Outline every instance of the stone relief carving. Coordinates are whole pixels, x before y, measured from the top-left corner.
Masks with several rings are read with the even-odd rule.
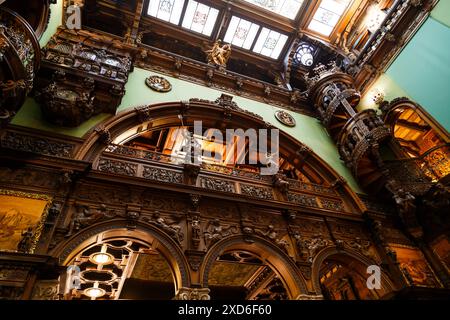
[[[59,281],[57,280],[40,280],[35,284],[32,295],[32,300],[59,300]]]
[[[145,81],[146,85],[151,89],[158,92],[168,92],[172,90],[172,86],[170,82],[166,79],[162,77],[158,76],[149,76]]]
[[[296,126],[296,122],[294,118],[288,113],[284,111],[280,110],[275,112],[275,118],[281,123],[289,127],[294,127]]]

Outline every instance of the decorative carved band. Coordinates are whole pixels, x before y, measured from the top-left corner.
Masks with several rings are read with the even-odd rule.
[[[143,177],[143,178],[164,182],[181,184],[183,181],[183,174],[178,172],[163,169],[152,167],[144,166]]]
[[[233,182],[213,178],[201,177],[200,182],[200,186],[207,189],[212,190],[225,192],[234,193],[235,191],[235,186]]]
[[[302,194],[294,193],[288,193],[288,201],[304,206],[318,208],[319,206],[316,197]]]
[[[272,200],[274,199],[272,190],[269,188],[260,187],[252,185],[242,184],[240,184],[241,192],[241,194],[257,198],[268,200]]]
[[[73,154],[76,145],[63,142],[40,137],[31,136],[14,132],[8,131],[1,137],[1,146],[5,148],[21,151],[29,152],[39,154],[59,157],[70,158]]]

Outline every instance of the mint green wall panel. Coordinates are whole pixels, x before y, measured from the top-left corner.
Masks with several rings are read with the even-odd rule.
[[[63,12],[63,0],[57,0],[56,4],[51,4],[50,7],[50,19],[46,30],[42,36],[39,42],[40,42],[41,47],[44,47],[48,42],[52,36],[56,33],[57,29],[61,24],[62,26]]]
[[[448,130],[450,130],[450,28],[438,22],[432,18],[429,18],[386,72],[389,77],[408,93],[411,98],[420,104],[439,122]]]
[[[447,26],[450,27],[450,0],[440,0],[434,9],[432,10],[431,15],[434,19]]]

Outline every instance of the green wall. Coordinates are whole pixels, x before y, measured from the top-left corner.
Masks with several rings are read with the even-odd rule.
[[[431,13],[431,17],[443,24],[449,27],[450,27],[450,0],[440,0],[436,6]]]
[[[42,36],[39,42],[40,42],[41,47],[44,47],[50,39],[56,32],[58,27],[62,25],[63,11],[63,0],[57,0],[57,4],[51,4],[50,7],[50,20],[48,26],[46,30]]]
[[[380,89],[386,94],[386,100],[391,100],[396,97],[407,96],[418,103],[449,131],[450,127],[450,0],[441,0],[433,10],[430,16],[385,73],[377,81],[362,100],[361,108],[375,107],[371,99],[375,88]]]

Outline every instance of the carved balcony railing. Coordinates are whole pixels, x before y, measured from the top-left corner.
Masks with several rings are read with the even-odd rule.
[[[184,163],[184,157],[168,155],[152,151],[142,150],[126,146],[110,144],[93,166],[95,170],[110,174],[139,178],[152,181],[152,184],[168,184],[177,185],[181,188],[192,190],[192,187],[219,193],[223,195],[236,194],[259,201],[270,201],[283,202],[288,205],[299,206],[319,210],[327,210],[344,213],[351,211],[345,205],[340,196],[333,187],[304,182],[291,179],[286,179],[290,187],[281,192],[273,183],[273,176],[262,175],[258,172],[203,162],[198,168],[194,181],[191,184],[187,178],[187,173]]]
[[[4,7],[0,7],[0,68],[2,71],[0,74],[0,120],[3,124],[8,123],[18,110],[23,104],[27,95],[33,87],[34,78],[36,73],[39,68],[41,59],[39,43],[32,28],[24,19],[14,12]]]
[[[357,114],[348,120],[342,131],[338,141],[338,147],[341,157],[347,165],[347,166],[351,168],[356,177],[358,176],[357,171],[359,162],[364,156],[373,144],[379,144],[381,141],[390,137],[390,130],[385,125],[381,118],[376,114],[375,110],[367,109]]]
[[[407,191],[417,196],[425,194],[431,187],[435,183],[442,180],[450,174],[450,144],[443,145],[432,148],[418,157],[412,158],[407,158],[389,161],[385,162],[391,176]]]

